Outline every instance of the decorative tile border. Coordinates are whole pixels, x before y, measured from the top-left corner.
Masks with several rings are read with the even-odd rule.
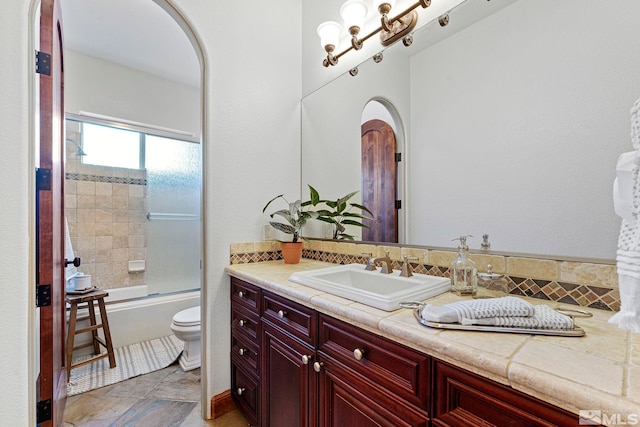
[[[560,261],[531,258],[527,260],[519,257],[497,256],[478,254],[470,254],[484,261],[486,256],[496,267],[495,272],[505,274],[510,294],[530,297],[550,301],[617,312],[620,308],[620,299],[615,274],[615,265]],[[402,265],[401,256],[416,256],[420,259],[431,259],[432,263],[412,263],[414,272],[442,277],[450,277],[449,267],[441,265],[456,257],[456,252],[440,251],[433,251],[426,249],[389,247],[366,244],[314,241],[303,250],[303,258],[338,264],[366,263],[366,257],[359,251],[368,251],[377,255],[390,249],[394,269],[400,269]],[[230,264],[249,263],[282,259],[277,241],[231,244]],[[529,276],[535,276],[538,271],[544,279],[506,273],[510,264],[515,271],[531,270]],[[573,283],[563,277],[584,283]],[[542,266],[541,270],[535,267]]]
[[[65,176],[66,180],[83,181],[97,182],[116,183],[120,184],[141,185],[147,185],[146,179],[142,178],[117,177],[111,176],[105,176],[85,174],[73,173],[66,173]]]

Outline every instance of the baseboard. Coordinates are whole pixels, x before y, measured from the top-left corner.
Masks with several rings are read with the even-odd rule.
[[[233,400],[230,389],[219,394],[214,396],[211,400],[211,413],[213,419],[217,418],[223,415],[236,409],[236,406]]]

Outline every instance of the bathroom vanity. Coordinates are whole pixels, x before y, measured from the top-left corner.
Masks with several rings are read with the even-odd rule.
[[[596,316],[581,323],[588,335],[582,338],[539,337],[510,334],[435,330],[418,324],[409,309],[386,312],[287,281],[290,274],[301,269],[311,269],[332,265],[304,259],[300,264],[291,266],[276,262],[231,265],[226,269],[231,276],[231,393],[251,424],[258,426],[298,425],[303,426],[358,426],[381,425],[395,426],[544,425],[577,426],[579,409],[604,409],[630,412],[639,408],[637,388],[621,391],[625,384],[621,377],[611,377],[620,391],[618,395],[589,384],[593,372],[587,364],[592,363],[606,376],[611,370],[602,354],[595,359],[586,349],[600,339],[603,317]],[[554,374],[567,369],[557,365],[555,357],[568,357],[569,370],[585,369],[583,380],[575,381]],[[449,293],[433,298],[434,304],[444,304],[460,298]],[[559,355],[546,354],[553,346],[553,339],[560,340]],[[626,347],[627,334],[620,331],[620,346]],[[538,369],[537,363],[550,363],[549,368]]]

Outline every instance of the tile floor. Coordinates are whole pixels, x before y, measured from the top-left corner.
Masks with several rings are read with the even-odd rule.
[[[115,426],[140,427],[167,427],[171,426],[190,427],[210,426],[219,427],[245,427],[249,424],[237,409],[215,420],[203,420],[201,416],[200,391],[201,386],[199,369],[184,373],[176,362],[167,368],[68,398],[64,415],[64,427],[86,426],[91,427]]]

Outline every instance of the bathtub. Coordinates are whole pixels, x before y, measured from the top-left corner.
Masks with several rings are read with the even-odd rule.
[[[177,312],[190,307],[200,305],[200,289],[160,295],[148,295],[146,285],[106,290],[110,294],[105,299],[110,331],[114,348],[165,336],[172,335],[170,325],[173,317]],[[90,341],[90,333],[77,335],[75,342],[77,346]],[[75,351],[74,355],[89,353],[91,348],[86,348]],[[88,313],[86,309],[78,311],[78,317],[84,316]],[[88,325],[88,320],[84,320],[78,325]],[[99,317],[99,312],[96,306],[96,313]]]

